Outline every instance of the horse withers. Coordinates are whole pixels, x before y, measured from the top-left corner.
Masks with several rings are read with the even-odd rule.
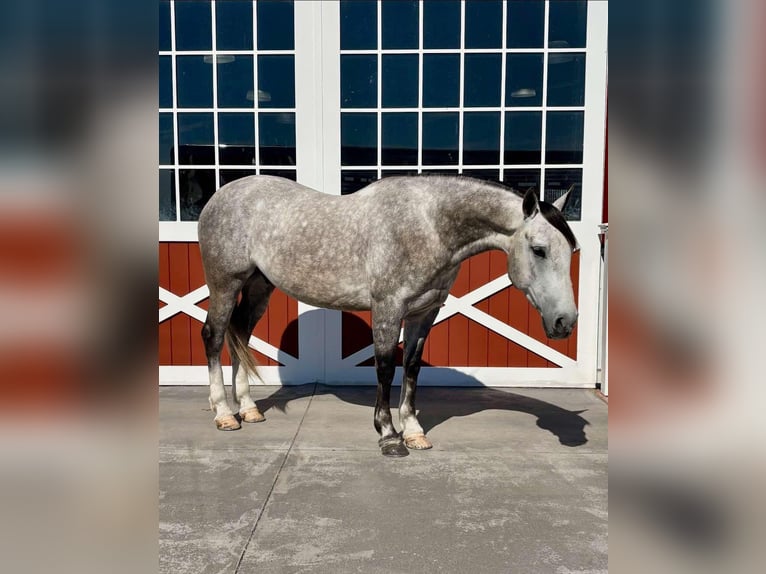
[[[578,243],[561,213],[569,192],[552,204],[539,201],[533,189],[521,195],[501,185],[462,176],[386,177],[349,196],[331,196],[276,176],[252,176],[236,180],[218,189],[199,217],[198,233],[204,271],[210,294],[208,315],[202,330],[210,378],[210,402],[216,426],[222,430],[235,430],[241,426],[226,397],[220,359],[225,338],[232,354],[234,404],[243,422],[258,422],[264,420],[250,394],[248,371],[255,374],[255,363],[247,344],[252,330],[267,308],[269,297],[275,287],[298,300],[314,306],[342,310],[371,310],[378,387],[373,420],[383,455],[404,457],[410,449],[428,449],[432,446],[417,419],[415,408],[416,388],[424,342],[465,258],[496,248],[508,254],[508,274],[514,286],[522,291],[541,315],[547,337],[566,338],[572,331],[578,317],[570,276],[571,255]],[[399,411],[401,434],[394,427],[389,405],[399,333],[404,324],[404,372]]]

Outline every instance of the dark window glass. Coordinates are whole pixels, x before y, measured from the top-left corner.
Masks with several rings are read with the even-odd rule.
[[[465,48],[502,48],[502,2],[498,0],[467,0],[465,6]]]
[[[159,221],[176,221],[175,185],[175,175],[174,170],[162,169],[159,172]]]
[[[488,181],[497,182],[499,181],[499,170],[495,169],[467,169],[463,171],[463,175],[474,178]]]
[[[381,156],[383,165],[418,165],[418,118],[417,113],[390,113],[382,115],[382,145]]]
[[[495,112],[466,112],[464,115],[463,164],[499,164],[500,156],[500,114]]]
[[[377,181],[377,170],[343,170],[341,173],[341,194],[345,195],[353,193],[376,181]]]
[[[216,2],[216,24],[217,34],[216,41],[218,50],[253,50],[253,23],[252,2],[220,0]]]
[[[297,181],[296,170],[278,169],[264,169],[260,171],[261,175],[271,175],[285,178],[293,181]]]
[[[389,170],[382,170],[381,178],[391,177],[398,176],[417,176],[418,174],[417,169],[393,169]]]
[[[542,106],[543,62],[543,54],[507,54],[506,67],[506,105],[515,107],[526,106]]]
[[[176,50],[212,50],[211,11],[210,2],[197,1],[193,2],[183,1],[175,3],[175,18]]]
[[[514,0],[507,2],[507,33],[506,44],[508,48],[542,48],[544,41],[544,32],[545,20],[544,16],[545,4],[543,0]]]
[[[177,99],[179,107],[196,107],[200,108],[211,107],[213,102],[212,87],[212,56],[180,56],[176,58],[177,88]]]
[[[341,107],[348,108],[354,108],[377,107],[377,60],[375,55],[341,55]]]
[[[183,221],[194,221],[198,220],[200,212],[210,198],[216,190],[215,170],[211,169],[179,169],[180,197],[180,219]]]
[[[583,155],[583,112],[548,112],[546,126],[546,147],[545,162],[551,164],[582,163]]]
[[[418,30],[419,24],[418,1],[410,1],[398,0],[394,2],[382,2],[382,49],[411,49],[418,48]]]
[[[424,49],[443,49],[460,47],[460,0],[424,0]]]
[[[159,1],[159,50],[164,51],[172,49],[171,36],[171,26],[170,3],[167,1]]]
[[[218,106],[222,108],[231,107],[253,107],[254,103],[253,56],[217,55]]]
[[[255,117],[253,113],[219,113],[218,122],[219,163],[223,165],[253,165],[255,161]]]
[[[377,113],[341,113],[341,165],[377,165]]]
[[[173,107],[172,90],[172,64],[170,56],[160,56],[159,59],[159,108],[169,108]]]
[[[465,75],[464,84],[465,88],[464,105],[468,107],[477,107],[500,106],[501,84],[501,54],[465,54]]]
[[[581,218],[582,196],[582,169],[547,169],[545,177],[545,201],[552,202],[561,196],[574,184],[574,188],[567,201],[563,211],[565,218],[569,220],[578,220]]]
[[[548,59],[548,79],[547,106],[584,106],[585,62],[585,54],[551,53]]]
[[[173,117],[172,113],[159,113],[159,163],[162,165],[171,165],[175,164],[174,150]]]
[[[422,172],[423,174],[446,175],[459,175],[459,169],[435,168],[430,169],[423,169]]]
[[[340,4],[340,36],[341,50],[377,49],[377,6],[375,0],[342,0]]]
[[[442,165],[459,163],[459,114],[450,112],[423,113],[423,135],[422,140],[424,165]]]
[[[383,55],[382,67],[383,82],[382,87],[382,107],[417,107],[418,103],[418,55]]]
[[[505,121],[505,141],[504,164],[539,164],[541,159],[542,112],[506,112]]]
[[[460,56],[456,54],[425,54],[423,65],[423,107],[457,107],[459,103],[459,90]]]
[[[549,25],[548,48],[582,48],[586,46],[587,4],[586,0],[551,0],[549,11]]]
[[[219,186],[221,187],[226,184],[241,178],[251,176],[256,174],[256,169],[240,169],[236,170],[226,169],[221,169],[219,172]]]
[[[257,42],[259,50],[292,50],[294,46],[294,7],[292,1],[259,0],[256,4],[257,16]]]
[[[259,158],[261,164],[270,165],[296,165],[295,113],[258,113]]]
[[[531,188],[535,189],[539,197],[540,183],[540,169],[506,169],[504,170],[503,183],[509,187],[521,192],[525,192]]]
[[[178,159],[180,165],[209,165],[215,163],[213,117],[213,113],[178,113],[177,119],[178,125]]]
[[[259,55],[258,60],[258,97],[259,107],[266,108],[276,107],[283,108],[291,108],[295,106],[295,71],[293,55]]]

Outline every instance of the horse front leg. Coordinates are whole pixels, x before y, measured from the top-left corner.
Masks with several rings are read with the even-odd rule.
[[[392,306],[378,305],[373,307],[372,317],[376,372],[378,381],[376,402],[374,413],[374,427],[380,435],[379,445],[384,456],[400,457],[408,455],[408,451],[404,444],[401,436],[394,428],[390,410],[390,393],[395,371],[395,357],[402,317],[399,308]]]

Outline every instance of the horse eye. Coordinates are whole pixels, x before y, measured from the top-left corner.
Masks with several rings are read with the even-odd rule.
[[[540,247],[532,247],[532,251],[535,256],[543,259],[546,258],[546,252],[544,248]]]

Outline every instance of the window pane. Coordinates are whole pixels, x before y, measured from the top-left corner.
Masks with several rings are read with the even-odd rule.
[[[164,51],[172,49],[171,36],[170,3],[167,1],[159,1],[159,50]]]
[[[175,2],[175,16],[176,50],[212,50],[211,13],[210,2],[194,1],[196,2]]]
[[[425,0],[424,5],[424,48],[428,49],[441,48],[460,48],[460,0]]]
[[[465,48],[502,48],[502,2],[498,0],[466,0],[465,7]]]
[[[259,50],[292,50],[294,46],[294,3],[282,0],[259,0],[256,4],[257,14],[257,31],[258,37],[257,41]]]
[[[541,144],[542,112],[506,112],[505,121],[505,141],[504,164],[539,164],[541,160]]]
[[[553,53],[549,55],[547,106],[584,106],[585,62],[585,54]]]
[[[459,113],[423,113],[423,135],[422,140],[424,165],[434,165],[457,164],[459,160]]]
[[[341,118],[341,165],[377,165],[377,113],[342,113]]]
[[[159,172],[159,221],[176,221],[175,189],[175,177],[174,170],[161,169]]]
[[[279,169],[263,169],[260,171],[261,175],[271,175],[285,178],[293,181],[297,181],[296,170]]]
[[[474,178],[488,181],[497,182],[499,181],[499,170],[487,169],[481,169],[475,170],[467,169],[463,171],[463,175]]]
[[[417,176],[418,174],[417,169],[392,169],[388,170],[382,170],[381,178],[391,177],[398,176]]]
[[[219,187],[236,180],[256,174],[256,169],[229,170],[225,169],[221,169],[219,172]]]
[[[583,153],[583,112],[548,112],[547,117],[546,142],[546,153],[545,160],[547,164],[582,163]]]
[[[253,50],[253,23],[252,2],[220,0],[216,2],[216,24],[217,34],[216,41],[218,50]]]
[[[506,185],[518,191],[524,192],[531,188],[537,190],[539,197],[540,183],[540,169],[506,169],[504,170],[503,183]]]
[[[230,107],[253,107],[254,103],[253,56],[217,55],[218,106],[223,108]]]
[[[171,165],[175,164],[174,149],[173,119],[172,113],[159,113],[159,165]]]
[[[418,118],[417,113],[391,113],[382,115],[382,148],[381,152],[383,165],[417,165],[418,159]]]
[[[506,105],[515,107],[526,106],[542,106],[543,54],[508,54],[506,64]]]
[[[465,54],[465,78],[464,82],[465,88],[464,105],[467,107],[500,106],[501,85],[501,54]]]
[[[344,195],[355,192],[378,180],[376,170],[343,170],[341,173],[341,194]]]
[[[216,190],[215,179],[215,170],[211,169],[179,169],[180,195],[180,217],[182,221],[194,221],[198,220],[201,210]]]
[[[342,0],[340,6],[341,49],[347,50],[362,49],[377,49],[377,8],[375,0]]]
[[[499,164],[500,156],[499,150],[500,136],[500,114],[495,112],[468,112],[464,114],[463,164]]]
[[[549,48],[585,48],[587,16],[587,2],[583,0],[551,0],[549,11]]]
[[[261,164],[270,165],[296,165],[295,113],[259,113],[259,159]]]
[[[425,54],[423,65],[423,107],[457,107],[459,103],[459,81],[460,59],[459,54]]]
[[[382,49],[409,49],[418,48],[418,33],[419,21],[418,2],[399,0],[395,2],[382,2]]]
[[[382,99],[384,107],[418,107],[418,55],[384,55],[382,65],[383,82],[382,89]]]
[[[507,36],[506,43],[508,48],[542,48],[544,40],[544,17],[545,3],[541,0],[514,0],[507,2]]]
[[[172,65],[170,56],[159,56],[159,108],[169,108],[173,107],[172,90]]]
[[[375,55],[341,55],[341,107],[354,108],[377,107],[377,60]]]
[[[176,58],[177,72],[177,98],[179,107],[197,107],[201,108],[212,107],[213,100],[212,93],[212,56],[180,56]]]
[[[566,219],[571,220],[578,220],[581,218],[582,196],[582,169],[546,169],[545,196],[545,201],[552,202],[563,194],[574,184],[575,186],[567,201],[563,213]]]
[[[459,169],[435,168],[431,169],[423,169],[422,172],[423,174],[446,175],[459,175]]]
[[[253,113],[219,113],[218,121],[219,162],[223,165],[255,165],[255,117]]]
[[[263,108],[277,107],[284,108],[290,108],[295,107],[295,79],[294,56],[290,55],[283,56],[277,55],[266,56],[260,55],[258,59],[258,96],[259,106]]]
[[[177,119],[178,123],[179,163],[186,165],[210,165],[215,163],[214,146],[213,113],[179,113]]]

